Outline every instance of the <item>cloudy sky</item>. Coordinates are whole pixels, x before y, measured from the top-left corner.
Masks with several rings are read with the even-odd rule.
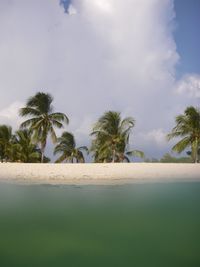
[[[199,106],[200,100],[200,64],[199,55],[200,39],[198,29],[200,22],[199,14],[200,10],[200,0],[194,0],[60,0],[0,0],[0,88],[1,92],[0,101],[0,124],[6,123],[12,125],[15,130],[21,120],[18,116],[18,109],[23,106],[27,98],[38,91],[50,92],[54,97],[54,103],[55,109],[66,113],[70,119],[70,124],[66,129],[73,131],[80,145],[89,144],[90,140],[88,135],[95,120],[106,110],[114,110],[122,112],[122,116],[133,116],[136,120],[136,124],[131,141],[131,147],[144,151],[148,157],[160,157],[166,152],[170,152],[172,143],[166,143],[165,134],[173,127],[175,115],[183,112],[186,106],[191,105]]]

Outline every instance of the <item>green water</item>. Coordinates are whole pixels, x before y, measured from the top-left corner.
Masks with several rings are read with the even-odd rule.
[[[200,267],[200,183],[183,183],[179,184],[153,184],[118,186],[83,186],[79,187],[73,186],[14,186],[0,185],[0,266],[5,267],[9,266],[30,267],[34,266],[51,267],[69,266],[74,267],[78,266],[85,267],[111,266],[162,267]]]

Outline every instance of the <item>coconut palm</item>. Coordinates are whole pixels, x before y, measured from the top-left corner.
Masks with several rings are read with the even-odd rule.
[[[191,150],[191,155],[193,159],[193,160],[196,164],[198,161],[198,152],[200,145],[200,110],[192,106],[189,106],[184,112],[184,114],[182,114],[176,117],[176,125],[172,130],[170,134],[168,134],[168,140],[170,140],[174,138],[181,137],[181,139],[178,143],[173,146],[172,150],[178,153],[180,153],[190,146]]]
[[[53,113],[53,107],[52,105],[53,99],[51,95],[45,93],[39,92],[34,96],[29,98],[27,102],[25,107],[20,109],[20,115],[24,117],[29,116],[31,118],[22,123],[21,126],[22,129],[27,128],[31,130],[33,134],[33,140],[40,144],[41,154],[42,152],[41,162],[44,162],[44,153],[49,133],[54,144],[57,140],[57,138],[54,127],[62,128],[64,123],[68,124],[69,120],[65,114],[59,112]]]
[[[85,146],[80,147],[76,147],[76,144],[75,139],[73,134],[68,132],[63,132],[62,136],[59,138],[58,139],[58,143],[54,150],[54,154],[57,155],[57,154],[61,154],[59,158],[56,161],[56,163],[64,162],[69,162],[73,163],[74,161],[74,160],[78,163],[84,163],[85,161],[83,151],[87,152],[88,154],[88,148]]]
[[[131,117],[129,117],[122,119],[120,112],[108,111],[103,114],[99,119],[95,125],[91,134],[94,138],[92,144],[91,151],[93,151],[94,155],[95,162],[118,162],[129,161],[128,156],[132,155],[136,155],[142,157],[144,156],[143,152],[139,151],[128,151],[129,138],[131,131],[135,124],[135,120]]]
[[[30,131],[26,129],[22,130],[18,130],[15,134],[15,142],[13,146],[14,150],[16,151],[17,157],[16,157],[18,162],[29,163],[37,163],[41,161],[41,152],[39,148],[38,148],[36,144],[33,144],[32,139],[32,135]]]
[[[14,140],[14,136],[12,132],[12,127],[11,127],[7,125],[0,125],[0,158],[1,162],[5,161],[5,162],[9,161],[13,161],[14,155],[13,146]]]

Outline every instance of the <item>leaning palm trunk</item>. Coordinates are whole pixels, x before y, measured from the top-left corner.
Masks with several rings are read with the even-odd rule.
[[[44,159],[45,153],[46,142],[42,142],[44,143],[41,143],[41,163],[44,163]]]
[[[194,161],[194,163],[198,163],[198,138],[196,138],[192,145],[192,153]]]

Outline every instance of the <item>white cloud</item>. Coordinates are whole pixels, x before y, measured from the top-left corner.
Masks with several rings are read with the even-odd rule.
[[[70,119],[70,129],[79,135],[80,140],[85,139],[88,144],[89,123],[93,121],[106,110],[118,110],[125,114],[128,109],[130,115],[134,116],[137,122],[136,132],[149,132],[152,128],[156,129],[161,128],[165,130],[169,128],[169,122],[172,123],[178,102],[181,110],[185,104],[185,97],[181,95],[174,96],[173,90],[175,81],[174,77],[176,64],[179,58],[173,36],[173,29],[174,15],[173,0],[73,0],[70,13],[75,16],[68,16],[56,0],[19,0],[2,0],[0,4],[0,30],[1,34],[0,47],[0,85],[1,91],[0,110],[4,109],[17,101],[22,103],[31,95],[40,90],[52,93],[55,97],[55,106],[58,111],[66,112]],[[134,140],[134,144],[140,141],[136,136]],[[136,148],[145,150],[145,146]],[[13,124],[17,121],[13,118]]]
[[[1,124],[12,124],[12,125],[16,130],[17,128],[21,122],[21,119],[19,117],[19,110],[24,104],[18,101],[11,104],[11,105],[1,110],[0,111],[0,120]]]
[[[176,87],[176,92],[179,94],[183,94],[187,97],[188,96],[194,98],[200,98],[200,75],[194,74],[189,74],[185,76],[181,79],[181,80],[177,82]]]
[[[148,141],[149,142],[153,142],[154,144],[155,146],[155,144],[160,147],[166,146],[167,142],[166,137],[167,133],[162,129],[154,129],[144,134],[143,135],[144,140]]]
[[[113,8],[113,4],[112,2],[114,1],[101,0],[89,1],[91,0],[87,0],[85,1],[87,6],[92,7],[93,4],[95,6],[93,7],[94,9],[105,13],[110,12],[108,13],[112,12]]]
[[[76,15],[77,13],[77,11],[71,3],[68,8],[68,11],[67,11],[69,15]]]

